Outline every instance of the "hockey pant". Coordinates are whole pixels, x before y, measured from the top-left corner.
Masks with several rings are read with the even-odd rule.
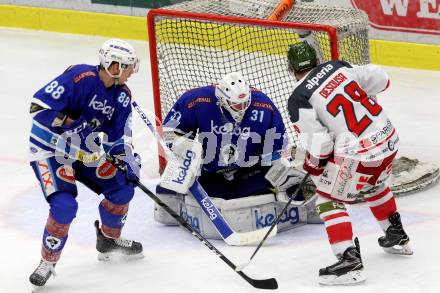
[[[43,235],[42,256],[46,261],[57,262],[68,237],[68,233],[70,225],[77,213],[78,205],[76,199],[77,193],[76,181],[81,182],[97,194],[103,194],[104,198],[99,205],[99,211],[102,224],[102,230],[105,235],[112,238],[118,238],[124,225],[129,204],[134,194],[134,188],[132,184],[127,182],[125,176],[115,168],[107,162],[102,163],[95,167],[87,167],[77,161],[71,165],[65,165],[57,161],[56,157],[52,157],[38,161],[34,161],[30,163],[39,182],[46,200],[49,203],[50,209]]]

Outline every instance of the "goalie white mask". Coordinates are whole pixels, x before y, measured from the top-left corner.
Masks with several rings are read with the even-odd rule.
[[[251,101],[251,92],[249,86],[241,74],[236,72],[231,72],[233,73],[226,74],[216,86],[215,90],[215,94],[219,101],[221,106],[228,111],[236,122],[241,122],[242,119],[246,110],[249,106]]]
[[[118,39],[110,39],[105,42],[102,46],[99,51],[99,56],[100,64],[112,78],[119,78],[121,75],[123,70],[128,68],[129,66],[133,66],[133,71],[134,73],[138,72],[139,66],[139,60],[134,49],[128,42]],[[115,75],[111,74],[108,70],[113,61],[119,64],[119,74]]]

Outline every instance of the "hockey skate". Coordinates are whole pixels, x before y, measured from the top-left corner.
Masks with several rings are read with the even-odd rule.
[[[332,265],[325,268],[320,269],[319,274],[319,283],[323,285],[349,285],[363,282],[366,278],[363,272],[363,267],[362,260],[360,254],[360,249],[358,240],[356,237],[355,242],[356,247],[350,247],[345,250],[343,254],[338,257],[339,261]]]
[[[379,245],[383,248],[385,252],[392,254],[407,255],[412,255],[413,251],[408,244],[410,239],[403,229],[400,217],[400,213],[396,212],[389,217],[388,221],[392,224],[386,231],[384,236],[380,237],[378,240]]]
[[[99,221],[95,221],[95,223],[97,238],[96,248],[99,252],[98,256],[98,260],[103,261],[107,261],[111,260],[114,256],[118,256],[123,259],[127,260],[138,259],[143,258],[143,252],[142,244],[138,242],[121,238],[114,239],[106,237],[102,232],[99,226]]]
[[[49,278],[50,278],[52,274],[55,276],[55,270],[54,272],[55,263],[49,262],[42,259],[41,258],[40,263],[33,273],[30,275],[29,280],[35,287],[33,291],[35,290],[35,288],[44,286]]]

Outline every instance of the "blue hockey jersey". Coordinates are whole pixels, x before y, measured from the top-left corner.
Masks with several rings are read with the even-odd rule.
[[[62,132],[62,119],[58,119],[65,115],[71,119],[75,120],[82,116],[92,128],[94,132],[100,132],[106,134],[103,144],[105,148],[117,142],[125,141],[131,139],[131,93],[126,85],[117,85],[107,88],[98,76],[99,66],[81,64],[71,66],[64,72],[35,93],[31,103],[32,127],[30,137],[30,161],[40,160],[54,155],[57,139]]]
[[[249,167],[258,164],[270,166],[272,160],[279,158],[280,153],[287,142],[285,135],[285,127],[278,109],[266,95],[260,91],[252,89],[251,94],[251,102],[241,122],[237,123],[227,111],[221,107],[215,94],[215,86],[207,86],[187,91],[176,102],[164,120],[164,131],[172,131],[182,134],[186,134],[193,138],[197,137],[203,145],[204,153],[204,170],[210,172],[219,172],[232,170],[242,167]]]

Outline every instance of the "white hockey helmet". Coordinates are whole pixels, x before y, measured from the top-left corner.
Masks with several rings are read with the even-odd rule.
[[[241,73],[236,72],[232,72],[225,75],[215,87],[215,94],[219,101],[221,106],[229,112],[236,122],[241,122],[242,119],[246,110],[249,106],[251,101],[251,91],[249,86],[243,77]]]
[[[133,69],[135,73],[138,72],[139,66],[139,60],[133,47],[128,42],[118,39],[110,39],[105,42],[102,46],[99,51],[99,56],[100,64],[106,71],[109,75],[115,78],[119,78],[121,75],[123,70],[127,68],[127,66],[133,65]],[[113,62],[119,63],[119,75],[113,75],[107,70]]]

